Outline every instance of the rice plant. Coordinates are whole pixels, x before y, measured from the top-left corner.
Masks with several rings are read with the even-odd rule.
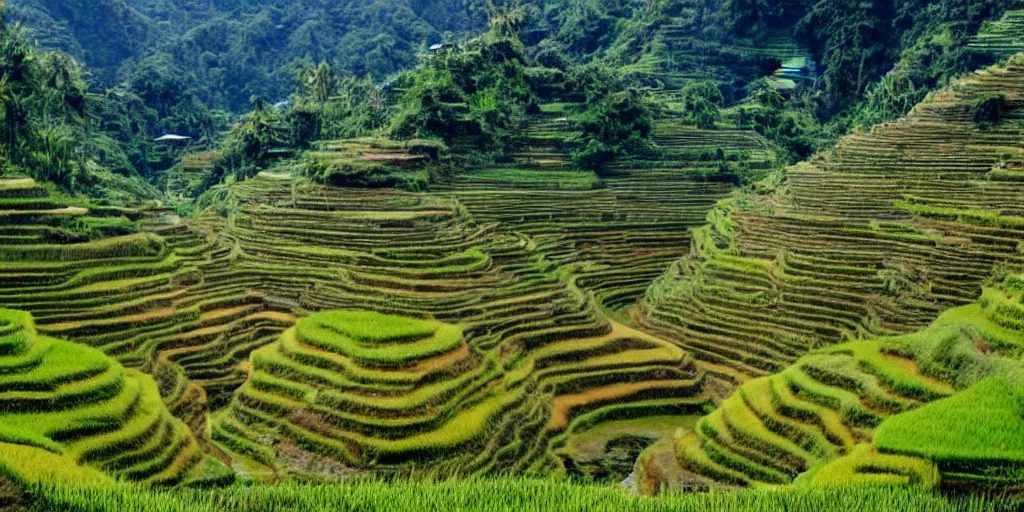
[[[681,512],[714,510],[726,512],[795,511],[836,512],[884,512],[898,510],[930,512],[998,512],[1015,510],[1019,503],[978,498],[951,499],[917,488],[865,487],[860,486],[782,491],[744,491],[732,493],[697,493],[681,495],[668,494],[654,498],[639,497],[620,489],[583,485],[555,479],[496,479],[430,483],[415,483],[399,481],[362,481],[334,484],[237,487],[209,490],[176,490],[156,491],[123,484],[92,487],[66,484],[45,484],[33,489],[33,511],[65,510],[71,512],[197,512],[374,511],[422,511],[511,512],[525,510],[540,510],[556,512],[594,511]]]

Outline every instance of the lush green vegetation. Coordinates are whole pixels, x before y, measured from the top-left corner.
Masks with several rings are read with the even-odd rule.
[[[607,166],[619,157],[633,155],[643,155],[655,151],[650,139],[654,130],[654,108],[651,101],[643,96],[642,92],[633,89],[612,94],[591,104],[577,120],[581,132],[578,149],[573,152],[573,159],[578,167],[593,170],[600,175],[606,172]]]
[[[0,344],[3,348],[1,388],[4,411],[0,418],[0,463],[6,475],[23,484],[57,481],[95,482],[104,479],[99,471],[125,479],[167,484],[182,481],[195,469],[202,456],[192,434],[181,421],[171,416],[161,401],[157,386],[151,377],[124,368],[96,349],[38,335],[30,314],[0,308]]]
[[[35,505],[30,510],[65,510],[77,512],[136,511],[270,511],[427,510],[492,511],[542,510],[550,511],[601,510],[646,511],[703,511],[752,512],[773,510],[862,511],[916,510],[931,512],[993,512],[1013,510],[1016,505],[1010,501],[963,498],[947,499],[919,489],[855,488],[799,491],[795,492],[751,491],[728,493],[669,495],[653,498],[637,497],[616,489],[581,485],[559,480],[529,479],[491,479],[441,483],[419,483],[378,481],[306,486],[233,487],[221,490],[152,491],[126,485],[99,487],[64,485],[43,485],[32,494]]]
[[[106,121],[92,113],[102,108],[104,101],[88,94],[83,67],[66,55],[58,53],[36,54],[25,40],[0,26],[0,111],[3,121],[0,131],[0,167],[4,174],[26,174],[57,185],[69,191],[97,191],[96,197],[123,201],[129,193],[138,201],[157,198],[157,192],[137,175],[133,164],[117,140],[98,128]]]
[[[890,419],[878,428],[875,444],[887,452],[912,454],[934,460],[942,467],[962,472],[975,472],[984,466],[987,471],[1009,470],[1007,477],[1014,478],[1024,452],[1021,444],[1022,386],[1003,377],[995,376],[986,379],[954,397],[938,401],[913,412]],[[972,421],[960,421],[962,418],[973,418]]]
[[[747,1],[670,0],[630,6],[598,1],[412,2],[385,5],[342,5],[312,9],[273,4],[248,6],[231,2],[177,6],[161,0],[106,1],[84,5],[38,0],[21,0],[10,7],[12,18],[26,22],[27,37],[86,61],[98,73],[87,88],[76,61],[63,54],[44,54],[49,65],[72,70],[48,79],[80,113],[88,111],[93,149],[74,159],[70,153],[71,141],[86,138],[66,127],[41,131],[39,153],[61,165],[14,158],[37,177],[69,188],[114,196],[113,187],[94,176],[136,175],[191,198],[227,177],[244,178],[269,167],[277,157],[310,148],[317,141],[362,137],[439,138],[456,149],[456,163],[443,162],[424,172],[427,179],[405,177],[386,165],[349,163],[339,166],[312,166],[310,173],[334,184],[384,186],[422,190],[427,180],[443,181],[467,162],[510,162],[524,148],[538,144],[529,134],[530,118],[546,102],[584,102],[588,108],[566,112],[574,127],[551,143],[571,152],[576,167],[606,173],[613,159],[642,164],[656,152],[651,136],[651,116],[680,114],[703,130],[724,123],[755,129],[780,146],[782,156],[792,161],[808,157],[854,125],[864,127],[898,117],[947,80],[1006,54],[1000,35],[1016,25],[983,24],[1000,16],[1008,6],[996,1],[883,3],[869,7],[830,2],[792,1],[784,7]],[[164,174],[179,152],[151,140],[164,132],[190,136],[202,146],[218,143],[223,149],[211,163],[198,168],[181,165]],[[794,87],[780,86],[791,78],[761,80],[784,62],[802,62]],[[723,164],[721,174],[744,183],[751,180],[735,167]],[[221,109],[238,112],[254,108],[225,135],[231,117]],[[90,27],[113,25],[113,37],[97,38]],[[971,43],[979,30],[993,33],[992,44]]]
[[[693,429],[678,436],[674,452],[683,467],[717,482],[744,485],[922,484],[952,488],[1012,487],[1020,483],[1017,442],[1020,413],[1020,290],[1001,244],[983,249],[984,225],[1019,230],[1012,222],[979,205],[1001,201],[1006,182],[962,196],[950,191],[942,194],[942,208],[934,204],[941,157],[950,141],[976,138],[955,151],[956,168],[966,180],[986,182],[1001,160],[1016,158],[981,141],[1002,133],[1015,134],[1020,125],[1004,115],[990,116],[992,99],[1021,72],[1019,56],[1006,66],[988,69],[917,105],[904,120],[845,137],[826,155],[787,170],[785,186],[771,178],[713,212],[705,229],[695,234],[697,251],[648,289],[645,324],[669,337],[674,331],[691,349],[748,374],[767,376],[748,381]],[[914,247],[958,253],[970,239],[972,256],[958,263],[934,255],[911,264]],[[992,260],[979,269],[971,285],[941,276],[971,274],[963,263],[981,264],[980,256],[990,249]],[[666,471],[661,457],[652,451],[646,471],[656,483]],[[813,346],[863,336],[877,339],[823,348],[804,356]],[[924,325],[936,321],[914,335],[892,336],[910,330],[915,317]],[[778,367],[788,354],[803,356],[787,369]],[[889,193],[913,200],[879,201]],[[981,293],[975,304],[958,306]],[[999,121],[979,124],[980,117]]]
[[[105,0],[98,2],[61,2],[45,0],[12,1],[12,17],[29,25],[33,39],[39,39],[47,48],[67,51],[98,71],[103,86],[118,85],[118,75],[125,70],[140,77],[138,69],[159,69],[162,76],[188,85],[203,103],[213,108],[246,109],[253,94],[275,101],[286,97],[292,90],[292,70],[304,62],[331,61],[333,66],[357,77],[370,74],[381,79],[416,63],[416,54],[427,44],[454,39],[454,35],[486,24],[488,2],[410,1],[370,4],[349,2],[315,8],[280,2],[245,3],[237,1],[180,3],[163,0]],[[107,28],[106,37],[99,36],[95,27]]]
[[[0,425],[0,504],[42,510],[356,509],[361,508],[741,510],[786,509],[1010,510],[1024,485],[1021,385],[1024,381],[1024,155],[1019,144],[1024,128],[1024,13],[995,0],[912,2],[669,0],[624,3],[599,0],[342,2],[106,0],[94,1],[20,0],[6,12],[25,26],[4,26],[0,38],[0,289]],[[623,481],[646,499],[619,489],[580,485]]]
[[[859,484],[911,484],[931,487],[961,483],[994,487],[1020,481],[1021,398],[1024,367],[1018,361],[985,354],[977,345],[977,336],[1000,341],[1001,345],[1016,345],[1024,341],[1024,331],[1006,328],[998,333],[992,331],[993,319],[984,315],[968,316],[969,308],[950,310],[925,330],[909,335],[833,346],[804,357],[789,368],[773,376],[749,381],[710,415],[702,419],[691,433],[678,437],[675,449],[684,467],[716,480],[745,484],[789,484],[819,486]],[[956,375],[953,382],[941,380]],[[866,436],[871,444],[860,444]]]

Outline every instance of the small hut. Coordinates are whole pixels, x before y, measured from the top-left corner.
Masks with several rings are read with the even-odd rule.
[[[154,142],[161,143],[167,143],[168,145],[175,144],[186,144],[192,140],[193,138],[189,136],[185,136],[173,134],[166,134],[153,140]]]
[[[155,146],[149,158],[150,164],[156,170],[165,170],[172,166],[177,156],[190,147],[194,137],[172,134],[166,134],[154,139]]]

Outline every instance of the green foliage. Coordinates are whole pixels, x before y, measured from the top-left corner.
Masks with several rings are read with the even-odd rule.
[[[609,165],[618,158],[642,155],[654,151],[654,145],[651,138],[654,127],[654,116],[658,106],[643,93],[635,89],[631,89],[611,94],[592,104],[575,121],[583,133],[573,142],[578,145],[572,156],[575,163],[580,168],[589,169],[601,174],[607,171]]]
[[[998,17],[1002,11],[1020,2],[996,0],[893,1],[861,2],[857,0],[789,0],[778,2],[759,0],[729,0],[723,5],[724,24],[731,32],[760,40],[775,34],[790,32],[812,52],[821,69],[820,87],[821,95],[815,99],[814,114],[824,121],[853,108],[856,123],[865,127],[902,116],[930,90],[947,82],[949,78],[982,66],[990,57],[968,50],[967,43],[984,21]]]
[[[793,163],[810,158],[816,151],[824,147],[835,138],[842,129],[839,125],[842,121],[838,119],[831,125],[826,126],[819,123],[814,114],[814,102],[809,93],[784,95],[769,79],[760,79],[748,85],[746,97],[736,108],[733,116],[739,126],[749,127],[754,129],[776,144],[784,153],[787,161]]]
[[[894,16],[892,3],[886,1],[876,2],[861,2],[857,0],[830,0],[815,2],[797,25],[795,33],[800,40],[815,52],[824,67],[822,79],[824,97],[821,109],[823,117],[829,117],[840,111],[865,90],[872,80],[881,74],[888,61],[886,51],[892,41],[890,24]]]
[[[570,53],[576,55],[588,55],[597,52],[610,45],[617,38],[621,20],[633,15],[631,6],[626,3],[607,0],[571,0],[563,2],[536,2],[544,6],[537,9],[543,11],[539,15],[542,19],[541,25],[549,27],[551,38]]]
[[[391,127],[391,133],[398,138],[433,137],[451,139],[459,133],[460,120],[465,110],[465,92],[455,83],[453,74],[448,69],[429,67],[411,77],[411,86],[403,95]]]
[[[684,110],[690,121],[694,123],[699,129],[714,129],[720,117],[719,109],[724,102],[724,96],[713,81],[691,81],[686,84],[681,92],[681,99]]]
[[[78,182],[84,172],[84,163],[81,158],[81,153],[77,151],[76,139],[71,129],[65,126],[43,128],[37,132],[37,139],[38,147],[25,155],[24,163],[28,168],[33,169],[37,178],[59,184],[69,189],[75,189]]]
[[[307,71],[304,84],[312,101],[321,105],[325,104],[333,93],[336,87],[335,78],[332,70],[329,64],[325,62],[321,62],[317,67]]]
[[[180,489],[176,490],[151,490],[128,484],[94,485],[47,483],[30,489],[35,502],[33,510],[72,510],[78,512],[144,511],[161,512],[222,512],[392,510],[396,511],[449,510],[481,512],[609,510],[694,512],[709,510],[728,512],[752,512],[786,510],[811,510],[825,512],[916,510],[934,512],[1010,512],[1017,505],[1011,500],[991,500],[976,498],[948,498],[922,489],[876,488],[848,488],[808,489],[791,491],[753,490],[725,493],[666,494],[655,498],[640,497],[615,488],[583,485],[555,479],[489,479],[430,483],[394,481],[350,481],[335,484],[234,487],[217,490]]]
[[[309,156],[305,160],[303,165],[307,176],[317,182],[339,186],[378,188],[392,187],[415,192],[427,190],[429,185],[424,177],[401,170],[384,163],[354,159],[335,161],[320,159],[314,156]]]
[[[384,93],[370,75],[360,79],[350,76],[339,80],[327,75],[326,63],[322,63],[317,68],[310,67],[300,74],[300,83],[306,87],[306,93],[294,97],[293,102],[286,114],[286,123],[292,127],[292,145],[299,148],[308,147],[311,142],[317,140],[345,139],[367,136],[387,126],[391,112]],[[310,89],[311,84],[316,84],[316,90]]]
[[[220,182],[225,176],[232,175],[236,180],[253,176],[267,167],[271,150],[285,145],[290,140],[289,127],[283,123],[281,112],[272,109],[260,98],[252,97],[253,111],[241,118],[230,131],[224,141],[221,153],[213,163],[213,171],[207,178],[207,182],[200,188],[204,190]]]
[[[112,85],[117,79],[118,66],[126,59],[146,51],[160,33],[152,23],[123,0],[70,0],[66,1],[44,0],[19,0],[12,3],[10,16],[13,21],[31,26],[30,38],[40,42],[46,50],[55,50],[68,53],[79,59],[85,59],[88,65],[97,71],[97,78],[106,85]]]
[[[84,73],[77,61],[66,54],[60,53],[44,53],[39,60],[43,94],[44,110],[48,112],[60,111],[62,120],[71,120],[84,118],[86,114],[86,84],[84,78]]]
[[[990,127],[1000,122],[1002,118],[1006,103],[1006,99],[1005,95],[1000,94],[998,95],[990,95],[980,99],[976,102],[974,116],[974,122],[981,127]]]
[[[1001,376],[993,376],[979,382],[967,390],[952,397],[933,402],[909,413],[895,416],[882,423],[875,432],[874,445],[887,452],[914,455],[936,461],[944,471],[972,473],[1006,471],[1018,467],[1016,478],[1024,478],[1019,469],[1024,461],[1024,386]]]
[[[130,187],[141,194],[131,200],[140,201],[157,195],[153,189],[142,183],[121,144],[102,129],[101,118],[95,116],[94,111],[103,111],[106,99],[86,93],[85,70],[74,59],[64,54],[34,52],[17,33],[4,29],[0,34],[0,115],[4,121],[0,126],[0,151],[7,171],[21,172],[45,182],[55,183],[64,191],[77,193],[88,192],[96,199],[106,198],[120,200],[124,198],[118,188],[132,181]],[[111,168],[124,174],[111,175]]]
[[[873,97],[868,112],[874,121],[894,118],[906,112],[906,108],[922,99],[925,91],[980,65],[982,56],[969,52],[965,44],[986,19],[996,18],[1009,4],[998,0],[963,1],[959,0],[894,2],[890,0],[880,2],[866,3],[851,0],[840,2],[822,0],[810,6],[796,28],[796,35],[810,47],[823,65],[823,96],[818,114],[827,118],[852,105],[867,91]],[[870,89],[869,85],[885,73],[891,75],[883,85]],[[882,115],[871,113],[878,110]]]
[[[512,6],[498,13],[492,20],[491,31],[462,48],[440,50],[426,60],[421,68],[407,73],[397,80],[396,85],[404,89],[391,126],[391,134],[399,138],[438,137],[450,142],[456,137],[467,136],[475,138],[480,149],[503,155],[512,151],[524,114],[537,105],[537,90],[551,85],[538,83],[536,72],[528,66],[525,49],[518,37],[523,21],[521,10]]]
[[[240,110],[248,107],[248,98],[254,94],[277,100],[291,92],[292,64],[299,60],[327,61],[339,74],[384,77],[415,65],[420,47],[439,41],[444,33],[463,33],[486,25],[488,2],[452,0],[418,0],[310,5],[272,1],[251,3],[228,0],[213,2],[178,2],[167,0],[110,0],[90,1],[19,0],[14,19],[31,25],[47,48],[63,50],[84,59],[101,76],[103,86],[114,86],[119,73],[134,68],[134,64],[154,54],[172,55],[170,66],[181,71],[181,79],[197,87],[202,102],[210,107]]]
[[[253,95],[280,101],[292,91],[296,73],[301,84],[282,120],[288,132],[281,140],[300,150],[313,141],[387,133],[404,138],[430,136],[473,145],[495,159],[508,160],[517,149],[523,119],[542,101],[596,102],[641,80],[648,86],[684,87],[681,100],[692,123],[710,129],[723,120],[721,108],[740,99],[750,78],[769,74],[778,62],[747,48],[792,34],[807,47],[822,69],[818,84],[783,101],[755,99],[749,104],[767,107],[740,109],[737,124],[756,128],[786,150],[790,160],[805,158],[854,124],[864,126],[898,117],[947,78],[977,66],[985,57],[965,44],[983,21],[999,15],[1008,5],[1000,0],[884,1],[766,0],[670,0],[640,3],[587,0],[505,2],[438,0],[404,0],[386,4],[302,6],[277,2],[172,2],[165,0],[74,2],[21,0],[11,14],[29,25],[44,46],[63,48],[95,67],[100,86],[121,85],[106,96],[92,100],[98,115],[84,123],[103,133],[86,137],[86,159],[120,174],[138,173],[151,180],[166,166],[150,140],[169,131],[191,136],[201,143],[213,142],[230,123],[221,109],[243,110]],[[85,116],[91,101],[75,71],[74,59],[47,57],[36,80],[46,83],[45,111],[71,122]],[[719,95],[702,81],[662,83],[645,68],[701,70],[706,61],[728,62],[716,68]],[[580,143],[580,163],[594,169],[624,154],[618,142]],[[67,185],[84,186],[82,165],[70,164],[46,171]],[[5,110],[10,132],[17,132],[31,105],[10,101]],[[454,43],[441,51],[425,54],[423,49],[432,42]],[[91,27],[113,25],[108,37],[98,38]],[[261,166],[260,157],[245,163],[240,153],[236,167]],[[485,36],[466,40],[489,21],[491,29]],[[624,65],[629,80],[610,70]],[[17,166],[19,148],[8,147]],[[8,133],[7,141],[23,140]]]
[[[197,84],[188,80],[188,73],[170,54],[157,53],[139,61],[131,68],[131,72],[121,88],[128,93],[138,96],[149,117],[155,119],[153,123],[140,126],[148,134],[154,137],[167,133],[191,136],[202,141],[213,142],[225,127],[220,114],[210,109],[200,96]]]
[[[762,36],[781,27],[789,27],[801,16],[806,12],[808,2],[804,0],[726,0],[723,6],[723,11],[726,15],[725,26],[732,32],[743,35]]]

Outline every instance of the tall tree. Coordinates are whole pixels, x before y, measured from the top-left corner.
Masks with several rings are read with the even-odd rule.
[[[500,38],[517,38],[526,22],[526,13],[520,1],[518,0],[509,0],[496,10],[490,21],[491,31]]]
[[[66,54],[58,52],[51,52],[43,55],[40,59],[40,68],[42,75],[42,83],[47,92],[47,110],[54,109],[60,109],[62,120],[68,120],[68,114],[74,114],[79,119],[85,118],[85,111],[87,88],[81,67],[75,59]]]
[[[684,108],[690,120],[702,129],[714,129],[720,115],[719,110],[724,102],[724,97],[714,82],[702,80],[703,81],[692,81],[686,84],[681,92]]]
[[[333,72],[330,65],[326,62],[321,62],[318,66],[310,71],[307,76],[306,85],[311,97],[313,101],[321,106],[325,104],[334,93],[336,89],[336,83]]]

